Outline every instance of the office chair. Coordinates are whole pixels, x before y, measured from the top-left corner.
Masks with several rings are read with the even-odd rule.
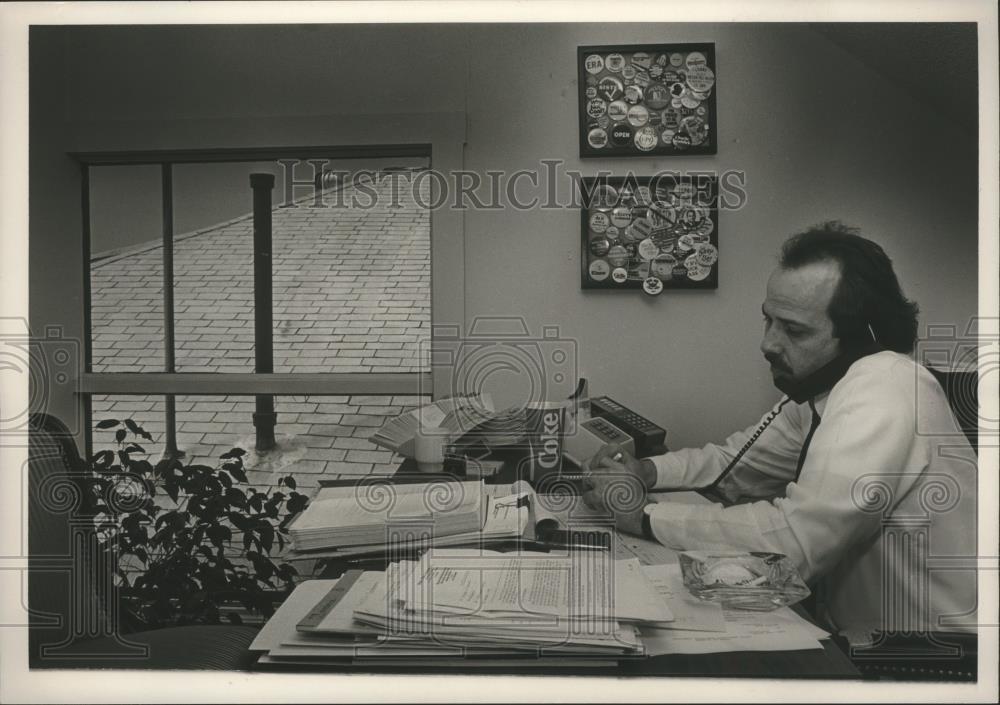
[[[29,526],[29,667],[36,668],[191,669],[245,670],[255,661],[247,649],[257,632],[257,628],[231,625],[202,625],[135,631],[137,625],[119,603],[113,581],[116,567],[114,561],[100,543],[93,515],[82,508],[83,479],[89,471],[78,453],[72,435],[62,422],[48,414],[30,415],[28,490]]]
[[[972,371],[950,372],[927,366],[927,368],[943,388],[953,413],[959,426],[968,439],[974,451],[978,454],[978,422],[979,418],[978,397],[978,371]]]

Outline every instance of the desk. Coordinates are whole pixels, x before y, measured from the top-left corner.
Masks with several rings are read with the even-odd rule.
[[[522,665],[479,667],[471,664],[467,667],[401,666],[316,666],[324,672],[420,674],[424,673],[483,674],[622,676],[685,676],[783,678],[817,678],[860,679],[859,673],[844,653],[830,640],[823,640],[821,650],[766,652],[736,652],[692,655],[669,655],[623,661],[616,667],[526,667]],[[676,561],[676,553],[655,542],[629,536],[625,542],[616,535],[616,554],[621,550],[640,557],[641,562],[651,563]],[[362,560],[350,559],[329,563],[320,577],[333,578],[352,568],[385,569],[384,557],[370,557]],[[398,482],[428,479],[427,475],[414,475],[405,463],[394,480]],[[313,669],[300,666],[268,666],[266,670],[308,671]],[[689,496],[683,501],[698,501]],[[798,609],[799,614],[805,617],[804,610]]]

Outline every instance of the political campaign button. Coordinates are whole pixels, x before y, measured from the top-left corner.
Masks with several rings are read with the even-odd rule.
[[[590,54],[585,59],[585,70],[590,74],[595,75],[601,73],[605,67],[605,62],[602,56],[598,54]]]
[[[625,87],[624,92],[624,98],[625,102],[631,105],[635,105],[643,101],[643,91],[641,87],[636,85],[630,85]]]
[[[610,222],[610,218],[606,212],[598,211],[591,213],[589,219],[589,226],[591,231],[595,233],[604,233],[607,229]]]
[[[707,137],[708,133],[708,127],[706,122],[695,114],[682,119],[680,125],[680,131],[688,135],[693,145],[698,145],[703,143]]]
[[[710,275],[712,268],[704,266],[697,262],[695,262],[693,266],[686,267],[688,278],[693,281],[701,281],[705,279]]]
[[[679,99],[682,97],[686,90],[684,84],[679,82],[674,82],[669,87],[669,91],[672,97]]]
[[[641,127],[647,124],[649,120],[649,111],[644,105],[633,105],[628,109],[627,118],[630,125],[637,127]]]
[[[605,147],[608,142],[608,136],[606,130],[599,128],[591,129],[588,133],[588,144],[595,149],[599,149]]]
[[[656,81],[661,80],[665,72],[664,66],[655,63],[650,66],[648,70],[649,75],[652,81]]]
[[[678,279],[686,279],[688,276],[688,271],[686,267],[682,263],[676,265],[671,269],[673,278]]]
[[[587,99],[593,99],[597,97],[597,90],[596,86],[587,86],[585,90],[585,95]]]
[[[695,231],[698,235],[707,238],[714,229],[714,222],[710,217],[706,216],[697,225]]]
[[[625,282],[628,278],[628,274],[626,268],[618,267],[612,271],[611,276],[612,280],[616,283],[620,284]]]
[[[693,251],[694,247],[694,243],[690,234],[685,234],[678,238],[676,245],[676,249],[680,254],[685,255]]]
[[[670,280],[673,268],[677,265],[677,261],[673,256],[665,254],[661,254],[651,261],[651,267],[650,269],[651,275],[656,276],[664,280]]]
[[[645,89],[645,102],[648,107],[654,110],[661,110],[669,105],[671,97],[669,89],[663,83],[652,83]]]
[[[652,202],[652,195],[649,187],[645,185],[641,185],[636,189],[635,198],[636,203],[642,206],[649,206]]]
[[[679,203],[690,205],[694,202],[695,195],[695,189],[693,183],[689,180],[684,180],[674,186],[672,190],[672,193]]]
[[[701,265],[709,267],[716,263],[718,257],[718,251],[716,247],[710,243],[701,243],[696,249],[697,260]]]
[[[595,118],[605,114],[607,109],[607,102],[599,98],[594,98],[587,103],[587,112],[590,117]]]
[[[606,131],[611,124],[611,120],[609,119],[608,115],[602,115],[597,118],[595,122],[597,127],[601,129]]]
[[[711,96],[711,91],[702,92],[691,89],[689,85],[689,90],[692,95],[700,101],[706,100]]]
[[[699,221],[698,214],[694,207],[688,206],[682,206],[678,212],[678,223],[684,226],[685,230],[690,231],[695,229]]]
[[[638,255],[644,260],[651,260],[660,254],[660,250],[657,244],[650,238],[647,238],[638,243]]]
[[[620,146],[630,145],[632,138],[632,129],[626,124],[618,124],[613,127],[611,131],[611,140],[613,144]]]
[[[680,110],[683,105],[680,97],[675,96],[671,98],[671,104],[670,102],[671,109]]]
[[[677,131],[668,128],[663,130],[662,130],[660,134],[663,144],[673,146],[673,139]]]
[[[700,105],[700,100],[694,97],[690,91],[685,91],[680,97],[681,103],[683,108],[687,108],[692,110],[696,108]]]
[[[609,264],[604,260],[595,260],[590,263],[588,271],[590,278],[596,281],[602,281],[608,278],[611,269]]]
[[[599,257],[607,255],[611,247],[611,244],[607,238],[599,236],[589,241],[589,247],[592,254]]]
[[[614,208],[611,212],[611,223],[620,228],[624,228],[630,224],[632,219],[632,209],[624,206],[620,206]]]
[[[650,276],[650,262],[646,261],[640,261],[635,268],[635,272],[637,279],[642,280]]]
[[[686,83],[692,90],[704,93],[713,87],[715,80],[714,72],[706,65],[690,67],[686,74]]]
[[[668,108],[662,112],[663,128],[674,130],[678,128],[680,121],[680,114],[676,109]]]
[[[615,267],[622,267],[628,262],[628,252],[626,248],[621,245],[615,245],[610,248],[607,254],[607,258],[611,265]]]
[[[653,227],[649,220],[645,218],[634,220],[626,230],[630,234],[631,238],[630,239],[637,242],[649,237],[652,231]]]
[[[620,200],[623,204],[632,202],[634,195],[632,185],[626,181],[619,187],[619,194]]]
[[[657,147],[659,139],[656,130],[651,125],[647,125],[638,129],[634,137],[635,146],[642,151],[650,151]]]
[[[607,110],[607,114],[610,119],[616,122],[622,122],[626,120],[629,106],[622,99],[609,104]]]
[[[652,63],[652,59],[651,55],[645,52],[635,52],[631,58],[631,64],[635,67],[648,70]]]
[[[658,295],[662,292],[664,287],[663,283],[659,278],[650,276],[644,279],[643,282],[643,292],[652,296]]]
[[[707,110],[704,105],[699,105],[695,110],[695,114],[700,117],[705,117],[707,113]]]
[[[678,149],[686,149],[691,146],[691,139],[687,135],[679,134],[675,134],[672,140],[673,146]]]
[[[626,84],[631,83],[634,79],[636,75],[636,68],[630,64],[623,67],[621,74]]]
[[[707,68],[707,61],[705,56],[701,52],[693,51],[688,54],[686,58],[686,67],[690,70],[702,67]]]
[[[599,95],[609,101],[615,101],[622,97],[623,93],[623,84],[618,78],[609,76],[602,79],[598,85],[598,91]]]
[[[650,75],[648,71],[644,69],[637,69],[635,78],[634,79],[634,83],[644,88],[650,84],[651,80]]]
[[[635,240],[634,234],[630,227],[619,228],[618,241],[626,246],[634,245]]]
[[[674,67],[681,67],[684,63],[684,58],[682,54],[675,52],[670,55],[669,60],[670,64]]]
[[[679,83],[683,84],[684,82],[682,75],[678,72],[671,70],[665,71],[661,82],[668,87],[675,83]]]
[[[597,76],[593,75],[586,75],[586,86],[594,86],[596,90],[596,87],[599,80]]]
[[[617,191],[614,187],[607,184],[598,184],[593,189],[590,200],[590,207],[600,210],[610,210],[617,202],[619,197]]]
[[[614,73],[620,73],[626,64],[624,56],[619,53],[608,54],[605,60],[605,68]]]
[[[618,227],[613,225],[609,225],[605,232],[606,237],[612,240],[616,240],[621,236],[621,231]]]
[[[672,223],[676,220],[676,212],[672,205],[668,202],[663,200],[656,200],[651,203],[649,210],[652,217],[656,217],[662,220],[664,225]]]

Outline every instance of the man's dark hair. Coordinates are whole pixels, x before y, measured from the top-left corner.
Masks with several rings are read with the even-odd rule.
[[[870,343],[873,335],[881,347],[903,353],[912,353],[916,340],[918,308],[916,303],[905,298],[889,258],[879,245],[861,236],[858,231],[837,221],[830,221],[812,227],[789,238],[783,245],[780,264],[784,269],[795,269],[815,262],[832,261],[838,263],[841,277],[829,305],[828,313],[834,325],[834,333],[846,347]]]

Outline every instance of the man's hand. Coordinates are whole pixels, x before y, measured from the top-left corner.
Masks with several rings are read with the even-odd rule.
[[[641,460],[637,459],[617,444],[605,444],[584,466],[584,472],[595,476],[609,472],[620,475],[623,473],[634,476],[646,490],[652,489],[655,484],[657,477],[656,468],[652,461],[647,459]]]
[[[617,528],[631,534],[642,535],[643,507],[647,504],[646,493],[655,484],[656,470],[651,461],[646,460],[640,461],[616,444],[608,444],[601,448],[589,462],[585,463],[583,480],[584,502],[592,508],[605,510],[614,515]]]

